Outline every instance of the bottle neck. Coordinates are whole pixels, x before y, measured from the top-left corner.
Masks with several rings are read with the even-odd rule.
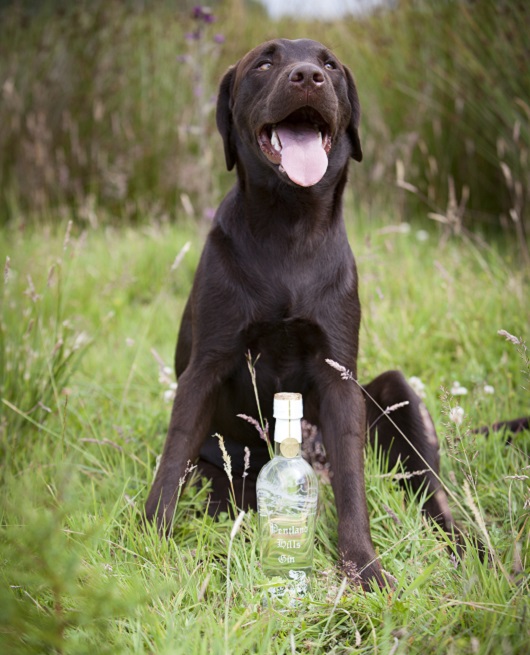
[[[300,456],[301,452],[301,442],[302,434],[301,421],[299,418],[295,419],[285,419],[277,418],[275,424],[274,444],[275,452],[275,456],[281,456],[289,458]]]
[[[280,442],[288,438],[294,438],[301,444],[302,436],[301,419],[283,419],[277,418],[275,422],[275,432],[274,437],[275,441]]]
[[[294,444],[291,443],[289,451],[287,456],[282,450],[282,444],[276,441],[274,443],[274,457],[284,457],[290,459],[294,457],[301,457],[301,444],[296,444],[298,445],[297,449],[294,448]],[[284,448],[285,451],[285,445]]]

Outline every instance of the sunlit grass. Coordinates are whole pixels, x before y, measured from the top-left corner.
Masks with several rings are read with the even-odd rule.
[[[481,561],[472,545],[463,563],[450,558],[443,536],[422,517],[418,503],[407,502],[405,492],[385,469],[378,452],[368,450],[366,463],[368,499],[374,543],[384,567],[397,578],[398,590],[367,593],[341,585],[342,573],[337,568],[336,515],[330,486],[323,485],[318,522],[313,598],[294,613],[279,613],[261,608],[256,516],[249,512],[232,540],[230,571],[226,571],[233,521],[226,516],[216,523],[205,514],[206,488],[187,487],[180,497],[172,539],[160,539],[153,527],[141,525],[141,513],[168,422],[170,407],[163,398],[168,386],[152,350],[170,367],[178,323],[201,245],[194,232],[162,224],[137,229],[71,229],[68,246],[64,251],[65,226],[49,231],[31,229],[24,234],[4,230],[0,256],[10,256],[10,274],[3,288],[2,323],[16,352],[18,370],[25,370],[26,361],[38,362],[38,374],[3,388],[0,422],[5,458],[3,465],[0,610],[0,647],[8,653],[100,653],[367,653],[523,653],[528,641],[529,528],[528,437],[521,435],[507,448],[503,435],[471,435],[467,428],[529,412],[528,373],[517,347],[496,333],[500,328],[525,338],[530,318],[526,302],[527,276],[513,264],[510,244],[483,248],[453,237],[441,248],[436,230],[417,238],[417,228],[392,230],[361,218],[348,224],[359,266],[364,312],[361,340],[360,376],[365,380],[393,366],[420,378],[443,445],[442,474],[461,525],[491,544],[490,563]],[[47,363],[45,347],[37,360],[24,348],[28,306],[42,332],[41,344],[52,344],[57,322],[74,325],[66,347],[82,331],[93,343],[61,379]],[[63,284],[47,286],[49,267],[61,258]],[[458,427],[447,416],[456,403],[464,408],[464,422]],[[449,390],[457,379],[468,394],[442,397],[441,385]],[[28,415],[36,400],[45,399],[49,412]],[[173,271],[174,259],[189,239],[192,247]],[[42,300],[25,295],[28,274]],[[494,388],[493,394],[482,391],[485,383]]]

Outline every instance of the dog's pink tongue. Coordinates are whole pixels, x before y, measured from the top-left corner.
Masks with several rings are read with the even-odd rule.
[[[278,125],[277,131],[281,144],[281,164],[291,181],[301,186],[308,187],[313,185],[320,181],[327,169],[328,161],[327,155],[322,145],[322,138],[311,126],[300,126]]]

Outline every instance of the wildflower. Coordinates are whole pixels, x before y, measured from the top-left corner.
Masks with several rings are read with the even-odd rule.
[[[230,487],[232,496],[232,499],[235,503],[235,492],[233,484],[231,458],[225,447],[224,438],[218,433],[211,436],[218,439],[219,447],[222,453],[223,465],[224,470],[229,480]]]
[[[223,463],[223,467],[229,479],[230,483],[232,483],[232,473],[231,460],[230,456],[227,451],[224,442],[224,438],[220,434],[216,433],[216,434],[211,436],[214,438],[217,438],[222,455]]]
[[[158,364],[159,368],[159,383],[168,387],[164,393],[163,396],[166,403],[172,402],[174,400],[177,387],[177,383],[174,381],[173,370],[171,367],[165,365],[161,357],[155,349],[152,349],[151,352]]]
[[[255,366],[260,356],[259,354],[253,362],[250,350],[248,350],[246,354],[247,366],[250,374],[258,411],[259,417],[259,423],[254,419],[245,415],[238,415],[238,417],[242,418],[255,426],[259,433],[261,438],[266,442],[270,457],[273,458],[273,451],[269,436],[269,427],[267,419],[264,420],[262,415],[257,385],[257,379]]]
[[[409,378],[408,382],[411,387],[419,397],[423,399],[426,397],[425,386],[421,379],[417,376],[413,376]]]
[[[325,359],[326,363],[330,366],[336,370],[341,373],[341,379],[346,380],[355,380],[355,379],[351,371],[350,372],[347,368],[331,359]]]
[[[451,395],[456,396],[460,396],[467,395],[468,391],[466,387],[462,386],[458,381],[454,381],[450,391]]]
[[[215,34],[213,38],[214,42],[218,44],[223,44],[225,41],[225,37],[223,34],[217,33],[219,34]]]
[[[495,390],[493,386],[488,384],[485,384],[483,388],[484,393],[489,395],[493,395],[495,392]]]
[[[396,514],[391,508],[384,504],[382,506],[383,508],[394,522],[398,525],[402,525],[402,523]]]
[[[153,348],[151,352],[159,367],[159,381],[161,384],[170,385],[173,383],[173,369],[165,364],[162,358],[157,351]]]
[[[521,340],[517,337],[509,333],[505,330],[498,330],[497,334],[501,336],[504,336],[507,340],[516,345],[521,345]]]
[[[66,231],[63,243],[63,250],[66,251],[70,243],[71,231],[73,223],[74,222],[70,219],[67,225]]]
[[[34,284],[31,275],[27,275],[28,288],[24,291],[24,295],[25,295],[31,298],[31,299],[34,303],[38,302],[41,298],[41,295],[40,295],[36,292]]]
[[[186,481],[187,476],[194,470],[197,468],[197,465],[191,463],[191,460],[188,460],[187,463],[183,476],[179,478],[179,490],[181,490],[184,485]]]
[[[450,409],[449,418],[456,426],[460,426],[462,424],[464,416],[464,409],[460,406],[456,406]]]
[[[409,401],[402,401],[390,406],[387,406],[383,413],[387,415],[399,409],[409,405]]]
[[[174,399],[176,394],[177,384],[176,382],[172,382],[169,387],[166,391],[164,391],[163,397],[165,402],[168,403],[173,402]]]
[[[416,233],[416,237],[418,241],[422,242],[426,242],[429,238],[429,233],[425,230],[418,230]]]
[[[51,414],[52,413],[52,409],[43,404],[40,400],[37,404],[40,408],[46,412]]]
[[[50,288],[54,284],[55,272],[56,265],[55,264],[50,267],[48,274],[47,283],[46,287]]]
[[[242,414],[238,414],[237,417],[242,419],[246,421],[255,427],[259,434],[261,439],[265,441],[268,445],[270,443],[269,436],[269,428],[267,419],[265,419],[265,423],[263,427],[261,425],[257,420],[252,417]]]
[[[248,471],[250,467],[250,450],[246,445],[244,448],[245,455],[244,456],[244,471],[242,477],[247,477],[248,475]]]
[[[387,406],[383,411],[372,423],[369,427],[369,431],[373,428],[382,416],[386,416],[395,411],[399,409],[409,405],[409,401],[403,401],[395,404],[391,406]]]
[[[215,22],[215,17],[212,12],[211,8],[204,6],[195,6],[192,11],[192,17],[196,20],[201,21],[208,24]]]
[[[9,256],[7,256],[6,259],[4,270],[4,284],[7,284],[10,276],[10,261],[11,261]]]
[[[164,384],[170,385],[173,381],[172,375],[173,371],[171,367],[167,366],[162,366],[159,370],[159,383]]]
[[[89,335],[85,332],[82,332],[78,333],[75,339],[73,346],[73,350],[77,350],[83,347],[89,343],[90,343],[90,339]]]

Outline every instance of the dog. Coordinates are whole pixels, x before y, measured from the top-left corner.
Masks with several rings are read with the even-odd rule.
[[[243,471],[244,447],[250,448],[250,468],[245,483],[245,500],[251,508],[256,505],[255,483],[257,474],[268,459],[267,446],[253,426],[237,415],[257,416],[258,408],[248,365],[248,353],[255,362],[256,383],[262,414],[272,426],[272,403],[275,392],[287,391],[303,393],[305,419],[319,429],[328,459],[338,518],[338,547],[344,570],[366,589],[387,583],[371,539],[364,480],[364,451],[367,430],[387,452],[390,467],[400,459],[407,471],[424,472],[409,479],[414,491],[426,491],[425,512],[451,535],[459,535],[439,478],[439,445],[433,423],[423,403],[399,371],[388,371],[363,387],[343,378],[325,360],[337,362],[356,376],[361,313],[356,266],[343,222],[342,201],[350,159],[363,160],[359,135],[360,103],[352,74],[329,49],[316,41],[276,39],[257,46],[226,72],[220,84],[216,113],[228,170],[237,169],[237,181],[218,208],[199,263],[179,331],[175,359],[178,384],[165,446],[145,508],[146,519],[156,522],[161,533],[171,526],[180,481],[189,462],[196,462],[201,474],[212,481],[210,512],[227,509],[228,483],[215,433],[222,434],[232,463],[237,503],[241,503],[242,485],[235,482]],[[382,410],[399,403],[392,416]]]

